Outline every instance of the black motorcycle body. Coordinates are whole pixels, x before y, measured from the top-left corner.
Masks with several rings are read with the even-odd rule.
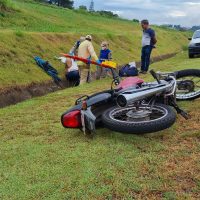
[[[176,81],[176,76],[180,76],[181,72],[169,73],[156,73],[151,71],[152,76],[156,79],[156,82],[146,83],[137,77],[133,77],[120,81],[118,77],[114,71],[112,71],[113,75],[113,82],[117,85],[117,89],[112,89],[100,92],[90,96],[84,96],[76,100],[75,106],[65,112],[61,117],[62,125],[66,128],[72,128],[79,129],[86,134],[92,134],[96,132],[96,127],[101,126],[107,127],[111,130],[124,133],[135,134],[140,134],[160,131],[170,127],[176,122],[176,114],[174,109],[185,118],[188,119],[189,117],[186,112],[185,112],[179,108],[176,102],[176,92],[178,87],[183,91],[184,87],[188,90],[189,85],[191,89],[191,83],[188,79],[184,82]],[[194,92],[195,91],[190,91],[193,100],[195,98]],[[198,91],[197,91],[196,98],[200,97]],[[195,74],[200,74],[200,70]],[[186,100],[188,100],[188,94],[187,96]]]

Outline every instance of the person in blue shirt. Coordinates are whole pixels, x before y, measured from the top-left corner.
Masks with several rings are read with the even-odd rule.
[[[99,60],[101,63],[105,61],[113,59],[112,58],[112,53],[110,49],[109,48],[109,43],[105,41],[101,43],[101,49],[100,51]],[[102,77],[103,78],[105,78],[109,72],[109,69],[106,69],[102,67],[98,66],[97,67],[96,78],[99,79]]]
[[[73,56],[73,55],[77,54],[77,51],[80,45],[85,39],[85,37],[81,36],[79,40],[75,42],[74,46],[71,48],[69,54]]]
[[[148,20],[143,20],[142,19],[141,24],[143,31],[142,43],[141,62],[141,69],[140,73],[145,74],[148,72],[149,67],[150,63],[150,59],[151,53],[153,48],[155,48],[155,44],[157,43],[156,35],[154,30],[150,28]]]

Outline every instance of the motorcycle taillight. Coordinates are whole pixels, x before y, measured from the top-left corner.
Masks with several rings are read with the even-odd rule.
[[[81,119],[81,112],[78,110],[74,111],[73,111],[69,113],[63,115],[62,118],[62,123],[65,128],[80,128],[82,126]]]

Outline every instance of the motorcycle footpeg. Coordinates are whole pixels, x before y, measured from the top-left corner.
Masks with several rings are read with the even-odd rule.
[[[187,120],[191,119],[191,116],[186,112],[182,110],[181,111],[179,114]]]
[[[185,120],[191,119],[191,117],[188,113],[181,109],[179,107],[174,100],[174,98],[171,102],[171,106],[173,106],[179,115],[180,114],[183,118],[187,119]]]
[[[178,114],[179,114],[184,118],[187,120],[191,119],[191,116],[186,112],[178,107],[175,107],[176,110]]]

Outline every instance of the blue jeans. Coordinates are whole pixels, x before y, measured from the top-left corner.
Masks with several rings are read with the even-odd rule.
[[[147,72],[149,68],[150,62],[150,58],[153,47],[149,45],[150,46],[146,46],[142,47],[142,51],[141,62],[141,71],[145,71]]]
[[[71,82],[74,82],[75,86],[78,86],[80,83],[80,77],[79,72],[77,69],[76,71],[72,71],[67,73],[66,75],[66,79]]]

